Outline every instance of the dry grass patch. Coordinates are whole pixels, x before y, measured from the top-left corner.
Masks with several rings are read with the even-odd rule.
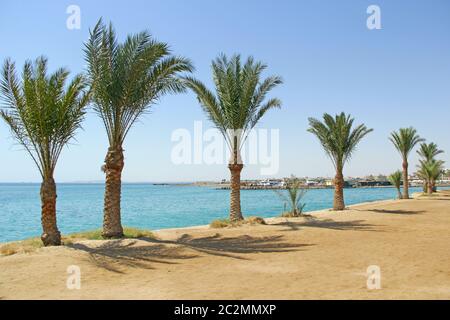
[[[286,218],[300,218],[313,219],[314,217],[312,215],[303,213],[297,214],[293,212],[283,212],[281,215],[281,217]]]
[[[43,247],[43,243],[39,237],[35,237],[21,241],[6,243],[2,245],[0,243],[0,256],[7,256],[19,253],[28,253],[36,251],[38,249]],[[98,229],[100,230],[95,230],[71,234],[62,236],[62,245],[68,245],[72,244],[77,241],[86,240],[104,240],[101,235],[102,230]],[[150,231],[136,228],[124,227],[124,238],[128,239],[151,238],[156,238],[154,234]]]
[[[7,256],[19,253],[26,253],[33,252],[38,249],[44,246],[40,238],[31,238],[22,241],[6,243],[7,244],[0,245],[0,255]]]
[[[104,240],[102,236],[102,229],[94,230],[78,233],[70,234],[66,236],[63,236],[63,240],[64,244],[72,243],[75,240]],[[155,238],[155,235],[150,231],[142,229],[128,227],[124,227],[123,232],[124,230],[124,238],[128,239],[151,238]]]
[[[254,217],[252,216],[240,221],[231,221],[228,219],[221,219],[215,220],[210,223],[210,228],[225,228],[238,227],[246,224],[255,225],[265,225],[266,223],[264,219],[260,217]]]

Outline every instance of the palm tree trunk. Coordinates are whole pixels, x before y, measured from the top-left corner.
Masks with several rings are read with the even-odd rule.
[[[400,186],[397,186],[398,198],[398,199],[402,199],[403,196],[402,195],[401,191]]]
[[[56,185],[53,176],[49,178],[44,178],[43,182],[42,182],[40,191],[41,203],[41,220],[43,231],[41,238],[44,246],[57,246],[61,245],[61,235],[57,227],[56,212],[56,200],[57,196],[56,191]]]
[[[240,175],[244,164],[229,164],[228,167],[231,173],[231,183],[230,206],[230,221],[236,221],[243,220],[243,216],[241,211],[240,198]]]
[[[433,184],[431,181],[427,183],[427,191],[428,195],[432,195],[433,193]]]
[[[403,165],[403,199],[409,199],[409,188],[408,169],[408,163],[407,159],[404,159],[403,162],[402,167]]]
[[[336,175],[334,181],[335,186],[334,199],[333,209],[337,211],[341,211],[345,209],[344,194],[344,179],[342,171],[338,169],[336,173]]]
[[[102,236],[105,238],[119,238],[123,237],[123,229],[121,223],[121,210],[120,206],[121,198],[121,176],[124,164],[123,148],[120,146],[116,148],[109,147],[105,160],[104,171],[106,175],[105,185],[104,206],[104,215]]]

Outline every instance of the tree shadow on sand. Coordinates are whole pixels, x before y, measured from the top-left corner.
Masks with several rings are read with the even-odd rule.
[[[110,240],[98,246],[92,247],[86,245],[82,243],[69,244],[68,247],[89,253],[89,261],[101,268],[118,273],[123,273],[120,268],[125,267],[152,269],[152,263],[172,264],[176,264],[176,260],[188,259],[196,257],[195,255],[183,253],[182,248],[170,247],[162,245],[136,245],[138,241],[116,240]]]
[[[295,231],[299,230],[303,227],[321,228],[325,229],[340,230],[369,231],[380,231],[375,228],[376,226],[371,224],[365,223],[365,220],[340,221],[336,221],[331,219],[326,219],[308,218],[307,220],[298,222],[294,221],[287,221],[274,224],[272,226],[281,226],[288,227],[281,231]]]
[[[141,238],[140,241],[118,240],[109,241],[95,247],[91,247],[81,243],[72,244],[69,247],[89,253],[89,260],[97,266],[118,273],[123,273],[120,267],[131,267],[152,269],[152,264],[156,263],[169,264],[177,264],[179,260],[196,258],[201,254],[205,254],[232,258],[237,259],[249,259],[243,255],[254,253],[264,253],[298,251],[302,247],[310,246],[310,244],[296,244],[283,242],[283,236],[254,237],[247,235],[235,237],[223,237],[219,234],[199,238],[195,238],[188,234],[184,234],[175,240],[164,240],[149,238]],[[193,255],[192,251],[198,253]]]
[[[394,214],[403,215],[413,215],[425,213],[425,211],[421,210],[415,210],[417,211],[411,210],[402,210],[396,209],[398,210],[379,209],[370,209],[368,210],[366,209],[361,211],[366,211],[378,213]]]

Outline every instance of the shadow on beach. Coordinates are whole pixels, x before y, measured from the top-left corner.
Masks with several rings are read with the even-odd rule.
[[[169,247],[162,245],[152,245],[136,246],[137,241],[115,240],[110,240],[98,246],[91,247],[82,243],[69,244],[68,247],[88,253],[90,261],[97,266],[116,273],[123,273],[120,268],[126,267],[152,269],[152,263],[173,264],[177,264],[174,260],[178,260],[194,258],[195,255],[182,253],[181,248]]]
[[[413,215],[422,214],[426,212],[427,211],[419,210],[415,210],[417,211],[411,210],[396,210],[378,209],[367,209],[361,211],[366,211],[378,213],[394,214],[403,215]]]
[[[184,234],[175,240],[164,240],[149,238],[139,238],[140,241],[120,240],[112,240],[95,247],[91,247],[81,243],[76,243],[68,246],[71,248],[89,253],[89,260],[97,266],[116,273],[124,273],[121,267],[127,267],[153,269],[152,264],[160,263],[163,264],[178,264],[180,260],[196,258],[201,254],[205,254],[232,258],[237,259],[248,259],[244,254],[259,253],[265,253],[298,251],[302,247],[312,246],[309,244],[295,244],[283,242],[283,236],[254,237],[247,235],[235,237],[223,237],[219,234],[205,237],[195,238],[188,234]],[[193,250],[196,254],[192,253]]]
[[[375,228],[376,226],[371,224],[365,223],[364,224],[365,220],[341,221],[336,221],[331,219],[327,219],[309,218],[308,220],[296,222],[294,221],[289,221],[272,224],[274,226],[283,226],[288,228],[282,229],[282,231],[295,231],[299,230],[303,227],[322,228],[326,229],[339,230],[367,231],[380,231]]]

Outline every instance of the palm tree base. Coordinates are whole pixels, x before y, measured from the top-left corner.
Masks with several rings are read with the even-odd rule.
[[[41,239],[45,247],[50,246],[60,246],[61,244],[61,235],[59,231],[55,232],[57,233],[47,234],[49,233],[44,233],[41,235]]]
[[[105,239],[119,239],[124,238],[124,236],[123,232],[118,232],[114,233],[102,233],[102,237]]]

